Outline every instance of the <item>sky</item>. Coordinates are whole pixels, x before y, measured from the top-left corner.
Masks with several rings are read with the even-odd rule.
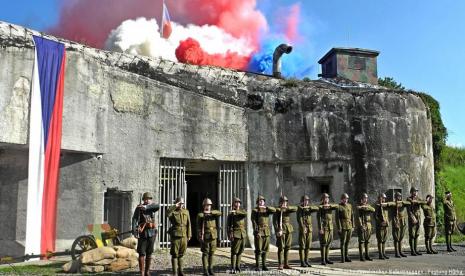
[[[380,51],[378,58],[378,75],[392,77],[407,88],[431,94],[440,103],[442,117],[449,133],[447,143],[456,146],[465,147],[465,1],[449,0],[440,1],[388,0],[327,0],[323,1],[311,0],[257,0],[258,9],[263,13],[270,24],[279,24],[286,13],[276,16],[276,7],[299,5],[301,14],[297,26],[306,43],[295,43],[296,51],[306,51],[305,59],[299,60],[303,67],[308,68],[308,76],[312,79],[316,79],[320,69],[317,62],[323,55],[333,47],[354,47],[371,49]],[[24,26],[41,31],[46,31],[56,25],[59,19],[60,8],[63,3],[77,0],[18,0],[14,1],[4,1],[0,10],[0,20]],[[171,19],[175,20],[176,14],[171,14]],[[114,0],[115,5],[121,0]],[[165,0],[168,4],[170,0]]]

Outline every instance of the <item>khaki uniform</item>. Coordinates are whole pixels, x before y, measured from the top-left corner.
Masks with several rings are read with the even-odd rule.
[[[377,202],[375,206],[376,233],[376,236],[378,245],[379,259],[389,259],[385,252],[385,244],[387,239],[387,235],[389,224],[389,209],[394,206],[396,206],[394,202],[381,203]]]
[[[338,231],[340,236],[341,258],[341,262],[350,261],[348,254],[348,250],[349,244],[354,226],[354,216],[353,212],[352,205],[348,203],[344,204],[341,203],[336,210],[337,224]]]
[[[229,212],[227,220],[227,225],[228,233],[231,241],[231,264],[232,268],[240,268],[241,256],[244,250],[245,245],[246,233],[246,224],[247,212],[244,210],[234,210],[234,212]]]
[[[301,263],[304,263],[308,265],[308,261],[309,251],[311,246],[312,240],[312,218],[311,214],[319,210],[318,206],[312,206],[311,205],[304,207],[299,205],[297,212],[297,220],[299,227],[299,255]]]
[[[451,200],[444,199],[443,203],[444,211],[444,223],[445,227],[446,243],[448,251],[454,251],[451,244],[452,240],[452,235],[455,229],[456,225],[456,216],[455,207],[453,201]]]
[[[425,217],[423,223],[425,240],[426,250],[427,248],[427,253],[437,253],[432,247],[432,241],[434,238],[436,234],[436,219],[435,210],[433,206],[428,204],[423,204],[425,205],[422,205],[423,212]]]
[[[317,214],[318,227],[319,231],[323,230],[323,233],[319,232],[320,249],[322,264],[331,263],[328,258],[330,246],[333,238],[333,229],[332,216],[333,216],[332,212],[338,209],[339,206],[335,204],[330,204],[326,205],[319,205],[319,210]]]
[[[411,251],[411,255],[415,256],[416,255],[421,255],[421,253],[417,251],[417,246],[421,216],[421,206],[427,203],[417,198],[408,197],[406,201],[410,202],[410,206],[407,208],[408,214],[408,219],[409,239],[409,243]]]
[[[390,207],[392,214],[393,220],[392,233],[394,242],[395,252],[396,257],[403,256],[401,257],[406,257],[402,251],[402,241],[405,234],[406,224],[407,226],[406,219],[406,209],[411,203],[407,201],[395,201],[393,205]]]
[[[217,229],[216,220],[223,214],[217,210],[211,210],[210,214],[200,213],[197,216],[197,231],[199,234],[199,241],[201,242],[202,262],[204,271],[206,271],[208,265],[208,271],[211,271],[213,264],[213,256],[217,246]]]
[[[277,237],[278,257],[278,265],[281,266],[284,259],[284,265],[288,267],[288,252],[291,246],[292,242],[292,234],[294,231],[293,226],[290,221],[290,214],[297,211],[297,206],[288,206],[286,209],[276,208],[276,211],[273,216],[273,223],[275,231]],[[282,235],[278,236],[278,231],[282,231]],[[282,226],[280,224],[282,220]]]
[[[167,216],[169,220],[171,225],[169,230],[171,247],[170,249],[170,253],[172,257],[172,265],[175,275],[179,268],[180,275],[183,273],[183,263],[182,258],[187,248],[187,244],[190,239],[192,235],[191,226],[191,222],[190,218],[189,211],[183,208],[177,209],[176,210],[176,206],[171,206],[167,212]]]
[[[270,235],[269,216],[276,212],[276,209],[272,207],[260,208],[257,207],[252,210],[251,220],[253,225],[254,233],[254,241],[255,251],[256,267],[258,268],[260,261],[260,255],[262,258],[262,268],[266,270],[266,259],[269,248],[270,239]]]
[[[375,212],[375,208],[367,204],[365,205],[361,205],[357,206],[358,237],[359,245],[359,254],[361,260],[367,259],[368,260],[372,260],[369,256],[369,241],[372,233],[371,214]],[[363,252],[363,247],[365,248],[365,252]]]

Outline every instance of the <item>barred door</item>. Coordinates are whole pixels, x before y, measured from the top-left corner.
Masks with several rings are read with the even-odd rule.
[[[221,164],[219,174],[219,205],[222,215],[219,221],[220,227],[219,235],[220,247],[226,247],[230,246],[230,242],[228,238],[227,227],[227,217],[232,207],[232,197],[239,197],[242,202],[241,208],[246,208],[245,204],[246,202],[246,193],[244,165],[243,163],[237,163],[229,162]]]
[[[159,195],[160,209],[158,213],[158,219],[159,227],[158,238],[161,248],[168,248],[170,244],[168,231],[170,226],[169,221],[166,214],[169,207],[174,204],[174,200],[179,196],[183,197],[186,203],[185,162],[181,159],[160,159],[159,174]]]

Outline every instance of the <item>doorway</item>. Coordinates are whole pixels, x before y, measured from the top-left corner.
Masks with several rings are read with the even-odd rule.
[[[197,231],[196,222],[197,215],[202,209],[202,204],[203,200],[207,197],[211,199],[213,203],[212,209],[218,209],[218,173],[206,172],[187,172],[185,177],[186,177],[187,190],[186,201],[186,206],[189,212],[191,218],[192,236],[191,240],[189,242],[188,246],[199,246],[200,244]]]

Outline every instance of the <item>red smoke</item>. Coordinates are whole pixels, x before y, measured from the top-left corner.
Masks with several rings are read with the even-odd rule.
[[[228,51],[226,54],[209,54],[204,51],[201,47],[198,41],[192,38],[188,38],[187,40],[181,41],[175,52],[177,60],[184,63],[199,65],[210,65],[223,67],[235,69],[245,70],[249,62],[250,58],[249,56],[242,56],[237,53]]]
[[[294,4],[290,9],[290,13],[288,19],[287,17],[285,34],[289,41],[295,41],[299,39],[300,37],[299,38],[298,26],[300,18],[300,5],[298,4]]]

